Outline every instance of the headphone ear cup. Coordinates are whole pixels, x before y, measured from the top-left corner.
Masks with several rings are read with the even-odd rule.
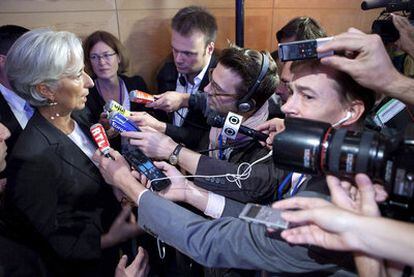
[[[245,113],[250,111],[254,109],[255,105],[254,101],[251,98],[250,100],[238,103],[238,112],[243,113]]]

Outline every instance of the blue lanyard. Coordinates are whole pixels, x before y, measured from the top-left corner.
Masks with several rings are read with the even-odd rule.
[[[222,160],[223,160],[223,140],[221,132],[218,138],[219,148],[219,159]]]
[[[288,183],[290,181],[293,174],[293,172],[290,172],[285,178],[279,186],[278,191],[278,200],[281,200],[282,198],[282,194],[284,189]]]
[[[283,195],[283,191],[284,189],[291,179],[293,175],[293,172],[290,172],[285,178],[279,186],[278,191],[278,200],[281,200]],[[304,176],[304,174],[301,174],[298,181],[296,183],[293,187],[292,192],[291,190],[290,196],[292,196],[296,194],[300,186],[302,180]]]

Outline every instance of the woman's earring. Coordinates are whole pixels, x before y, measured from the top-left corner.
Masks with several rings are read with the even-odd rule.
[[[49,105],[52,109],[52,115],[50,117],[51,120],[56,120],[54,119],[60,116],[60,114],[55,111],[55,108],[58,103],[56,101],[52,100],[52,101],[48,103]]]

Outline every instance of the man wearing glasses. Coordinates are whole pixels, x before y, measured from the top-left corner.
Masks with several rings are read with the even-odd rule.
[[[192,99],[197,98],[201,105],[206,107],[207,111],[213,111],[221,115],[226,116],[228,112],[234,112],[243,116],[243,125],[252,128],[265,122],[268,117],[268,99],[274,92],[279,81],[276,64],[269,54],[253,50],[233,47],[221,51],[216,68],[208,70],[209,82],[204,89],[204,93],[193,94]],[[149,157],[162,160],[167,160],[174,165],[185,163],[196,167],[201,153],[216,159],[226,160],[233,163],[253,162],[267,155],[269,151],[257,141],[243,135],[238,135],[233,139],[229,139],[224,136],[221,128],[211,127],[208,133],[208,143],[201,144],[200,154],[189,149],[188,142],[194,139],[191,131],[186,131],[184,126],[180,128],[181,136],[172,136],[167,127],[165,132],[166,124],[157,120],[146,113],[135,113],[131,118],[140,126],[150,126],[158,131],[141,128],[141,132],[131,132],[123,133],[122,136],[127,137],[132,145],[136,145]],[[217,269],[207,269],[207,276],[215,276],[225,273]],[[223,197],[215,197],[212,201],[218,200],[219,205],[224,205]],[[217,181],[218,187],[224,180],[220,178],[213,178],[213,182]],[[267,159],[262,163],[271,164],[273,160]],[[276,171],[275,166],[268,166],[270,171]],[[176,142],[185,144],[186,148],[181,145]],[[191,112],[192,107],[188,108]]]
[[[207,111],[211,110],[225,117],[230,111],[243,116],[243,125],[250,128],[254,128],[268,120],[268,99],[274,92],[279,81],[276,64],[269,53],[263,53],[255,50],[231,47],[223,50],[214,69],[209,71],[210,82],[204,89],[204,93],[194,95],[191,99],[198,98],[199,102],[204,103]],[[191,139],[191,132],[187,137],[177,138],[162,130],[166,124],[157,120],[145,113],[135,113],[131,118],[140,126],[149,126],[159,132],[142,128],[142,132],[130,132],[121,134],[129,138],[130,143],[139,147],[150,157],[161,160],[167,160],[174,165],[191,164],[196,168],[200,153],[218,159],[226,160],[233,163],[247,162],[251,163],[263,157],[268,153],[268,149],[264,147],[257,141],[238,133],[235,138],[230,139],[223,135],[221,128],[210,127],[208,144],[205,144],[203,150],[198,153],[182,147],[181,143],[187,146],[187,139]],[[272,163],[271,159],[267,159],[264,163]]]

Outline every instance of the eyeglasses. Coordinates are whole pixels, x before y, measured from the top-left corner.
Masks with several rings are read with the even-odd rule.
[[[92,62],[97,62],[101,59],[103,59],[103,60],[108,62],[109,61],[110,61],[113,56],[117,54],[116,52],[112,53],[105,53],[101,55],[95,54],[90,55],[90,57],[89,57]]]
[[[221,92],[226,92],[213,80],[212,76],[212,73],[214,69],[210,68],[212,69],[209,69],[208,74],[210,85],[214,96],[218,97],[216,96],[231,97],[237,99],[238,97],[239,96],[235,94],[223,93]]]

